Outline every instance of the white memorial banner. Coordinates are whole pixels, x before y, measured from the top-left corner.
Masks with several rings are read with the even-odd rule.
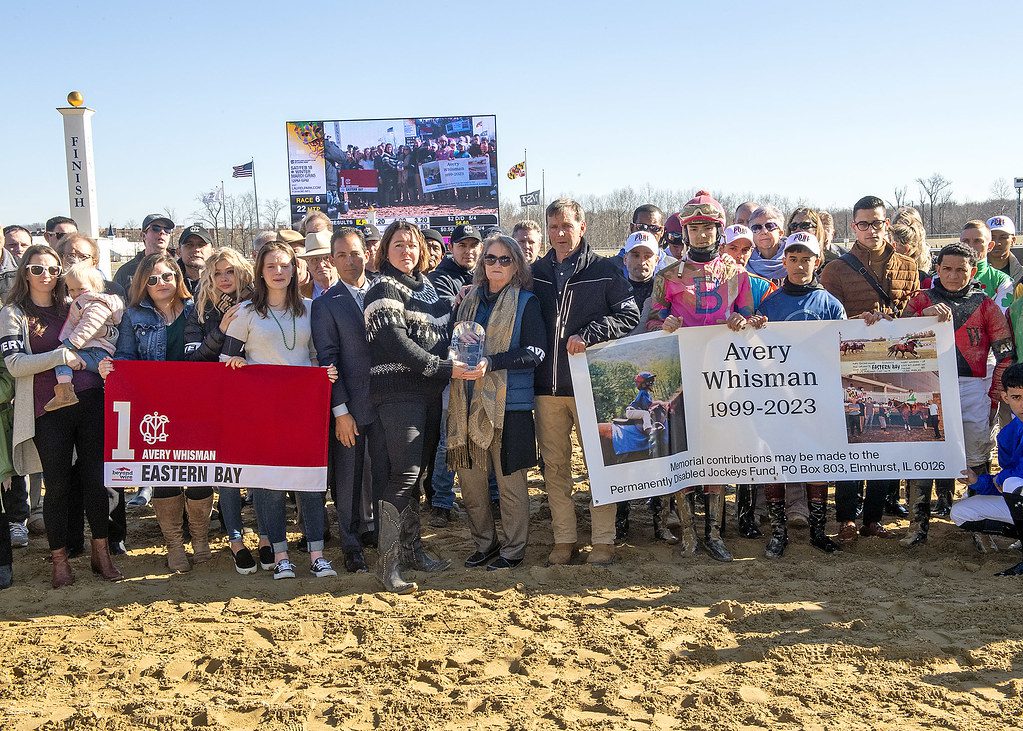
[[[906,318],[866,326],[862,320],[769,323],[765,328],[736,333],[723,326],[684,328],[673,334],[651,333],[595,346],[571,358],[571,371],[594,504],[644,498],[702,484],[760,483],[927,477],[958,477],[966,466],[953,327],[934,318]]]

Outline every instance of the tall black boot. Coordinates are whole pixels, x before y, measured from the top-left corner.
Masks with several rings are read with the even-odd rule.
[[[736,522],[739,535],[745,538],[759,538],[763,535],[758,527],[754,512],[755,496],[756,487],[748,484],[738,484],[736,495]]]
[[[812,546],[826,553],[831,553],[841,550],[841,546],[826,535],[827,511],[826,497],[827,493],[827,485],[808,485],[807,490],[809,513],[809,522],[810,542]]]
[[[665,496],[664,500],[659,502],[656,510],[652,510],[652,518],[654,537],[655,540],[662,540],[672,545],[678,542],[678,538],[667,528],[665,524],[669,508],[665,507],[670,504],[669,496]]]
[[[402,567],[427,572],[438,572],[448,569],[451,565],[451,561],[438,559],[426,550],[422,542],[420,513],[417,504],[411,503],[401,515],[401,547],[402,551],[401,562]]]
[[[1017,538],[1023,539],[1023,497],[1019,492],[1003,494],[1013,520],[1013,524]],[[1018,576],[1023,575],[1023,561],[998,573],[995,576]]]
[[[906,547],[910,547],[927,542],[931,503],[932,479],[910,479],[907,484],[907,488],[910,506],[911,523],[907,535],[899,542]]]
[[[630,526],[629,521],[631,507],[628,501],[623,501],[616,504],[615,535],[615,543],[624,543],[628,536]]]
[[[768,489],[768,511],[771,527],[771,535],[765,550],[765,557],[773,559],[781,558],[788,542],[787,531],[787,520],[785,510],[784,485],[769,485]]]
[[[721,521],[724,511],[724,490],[723,485],[720,493],[705,492],[705,501],[706,505],[705,518],[704,547],[711,557],[718,561],[729,562],[733,560],[733,556],[728,550],[721,536]]]
[[[954,485],[954,480],[948,479],[936,480],[935,491],[937,495],[937,499],[932,507],[931,516],[946,518],[950,517],[950,512],[953,501]]]
[[[402,529],[402,517],[393,504],[381,500],[378,504],[377,518],[379,555],[376,567],[376,575],[387,591],[398,594],[408,594],[416,591],[418,587],[415,583],[405,581],[400,574],[402,551],[401,545]]]

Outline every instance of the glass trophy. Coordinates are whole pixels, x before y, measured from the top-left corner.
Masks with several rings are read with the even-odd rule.
[[[451,344],[449,350],[449,358],[466,364],[467,368],[475,368],[483,356],[485,339],[485,329],[476,322],[462,321],[455,324]]]

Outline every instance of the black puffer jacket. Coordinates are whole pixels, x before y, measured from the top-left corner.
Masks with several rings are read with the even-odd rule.
[[[640,312],[632,293],[632,288],[622,273],[621,267],[612,260],[596,255],[583,238],[575,270],[559,298],[555,269],[555,253],[553,249],[531,265],[534,282],[533,291],[539,300],[548,335],[547,356],[535,371],[535,395],[574,396],[567,351],[567,341],[573,335],[579,335],[588,346],[627,336],[638,325]]]
[[[427,275],[437,293],[440,297],[448,300],[452,307],[458,294],[462,287],[472,282],[473,274],[471,270],[466,269],[455,262],[452,256],[448,255],[443,257],[437,268]]]
[[[202,322],[199,321],[198,308],[192,308],[186,321],[184,334],[185,346],[185,360],[201,362],[215,362],[219,360],[225,337],[219,326],[223,315],[214,305],[208,303],[205,308],[205,316]]]

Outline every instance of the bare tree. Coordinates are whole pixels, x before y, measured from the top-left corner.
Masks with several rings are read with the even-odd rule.
[[[197,195],[196,200],[201,204],[201,208],[192,214],[192,217],[214,233],[215,244],[219,247],[221,243],[220,231],[221,213],[224,207],[224,202],[219,188],[207,193]]]
[[[992,198],[996,200],[1001,200],[1010,201],[1014,194],[1014,187],[1007,178],[998,178],[992,182],[990,191]]]
[[[163,211],[166,216],[172,221],[180,225],[180,223],[177,219],[176,209],[172,207],[168,206],[164,206]]]
[[[938,173],[934,173],[927,179],[917,178],[915,182],[919,185],[921,202],[926,201],[929,211],[929,232],[936,232],[935,223],[935,215],[936,209],[940,212],[951,199],[951,182]]]
[[[907,205],[908,199],[908,187],[904,186],[900,187],[896,186],[893,191],[894,208],[897,209]]]
[[[280,218],[282,213],[288,205],[284,200],[277,198],[274,198],[264,201],[262,214],[263,218],[262,222],[267,229],[277,229]]]

